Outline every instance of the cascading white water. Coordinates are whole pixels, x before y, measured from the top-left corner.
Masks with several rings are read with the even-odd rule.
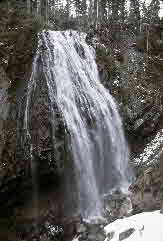
[[[36,55],[33,62],[32,71],[30,79],[28,83],[27,94],[25,109],[23,125],[23,130],[25,133],[24,132],[22,137],[20,133],[20,137],[21,139],[20,142],[23,147],[24,146],[24,142],[26,146],[28,142],[30,143],[29,150],[24,150],[26,154],[26,151],[30,157],[30,164],[32,181],[32,185],[33,191],[32,196],[33,214],[34,218],[38,219],[38,188],[37,171],[37,167],[35,159],[34,161],[33,150],[33,144],[31,140],[31,136],[30,129],[29,125],[30,121],[31,100],[35,90],[36,86],[36,81],[37,69],[36,71],[38,56],[39,56],[39,52],[37,51]],[[36,227],[35,228],[37,231],[37,223],[35,223]],[[19,111],[21,112],[21,105]]]
[[[113,98],[100,82],[96,63],[94,50],[86,44],[83,34],[81,35],[73,31],[59,32],[49,31],[41,33],[39,43],[44,49],[36,54],[41,56],[41,61],[48,88],[49,97],[51,102],[51,111],[55,116],[55,110],[54,106],[58,106],[70,136],[71,146],[74,161],[76,169],[77,182],[79,193],[80,210],[83,217],[88,218],[95,216],[102,216],[103,207],[101,195],[109,192],[115,186],[119,188],[128,187],[128,181],[126,175],[126,171],[128,167],[128,149],[123,132],[122,124],[117,107]],[[29,95],[35,87],[35,81],[32,77],[29,87]],[[26,113],[29,111],[29,103],[27,100]],[[36,69],[34,66],[32,75],[36,75]],[[24,116],[26,125],[28,121],[27,115]]]

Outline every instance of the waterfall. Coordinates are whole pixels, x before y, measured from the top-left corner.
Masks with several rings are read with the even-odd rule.
[[[127,188],[129,183],[127,178],[128,162],[128,148],[124,136],[122,124],[115,101],[108,91],[104,87],[100,82],[97,66],[95,60],[95,52],[85,41],[85,35],[72,31],[67,31],[63,32],[57,31],[43,31],[39,37],[39,46],[33,66],[32,76],[28,87],[27,100],[24,123],[25,127],[28,131],[28,114],[30,110],[30,99],[34,90],[36,85],[35,76],[37,76],[37,65],[42,65],[43,71],[48,89],[48,93],[50,101],[51,116],[55,116],[55,105],[59,109],[67,130],[67,134],[70,138],[69,145],[71,149],[76,172],[76,180],[79,193],[79,206],[82,217],[89,218],[96,216],[102,216],[103,209],[102,196],[114,188]],[[42,59],[38,63],[37,59]]]

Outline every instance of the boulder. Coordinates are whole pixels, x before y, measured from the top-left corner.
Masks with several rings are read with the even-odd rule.
[[[118,218],[122,218],[122,217],[131,215],[133,209],[132,208],[132,204],[130,194],[129,192],[127,193],[117,190],[116,190],[111,193],[105,196],[104,198],[105,214],[109,222],[113,221]]]

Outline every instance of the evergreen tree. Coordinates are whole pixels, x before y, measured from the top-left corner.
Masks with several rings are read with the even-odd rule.
[[[141,18],[140,11],[140,0],[130,0],[130,6],[129,21],[131,25],[130,25],[132,29],[133,32],[137,34],[139,33],[140,29]]]

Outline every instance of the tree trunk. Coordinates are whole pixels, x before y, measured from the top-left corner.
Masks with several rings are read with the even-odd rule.
[[[94,0],[94,8],[93,19],[95,27],[97,27],[98,13],[98,0]]]
[[[100,6],[101,4],[100,9],[100,15],[101,23],[106,23],[107,19],[106,3],[106,0],[101,0],[101,2]]]
[[[29,15],[31,12],[31,0],[27,0],[27,11]]]
[[[130,0],[130,2],[131,8],[130,6],[133,16],[133,21],[136,28],[136,33],[138,34],[140,31],[140,22],[141,18],[140,13],[140,1],[138,0]]]

